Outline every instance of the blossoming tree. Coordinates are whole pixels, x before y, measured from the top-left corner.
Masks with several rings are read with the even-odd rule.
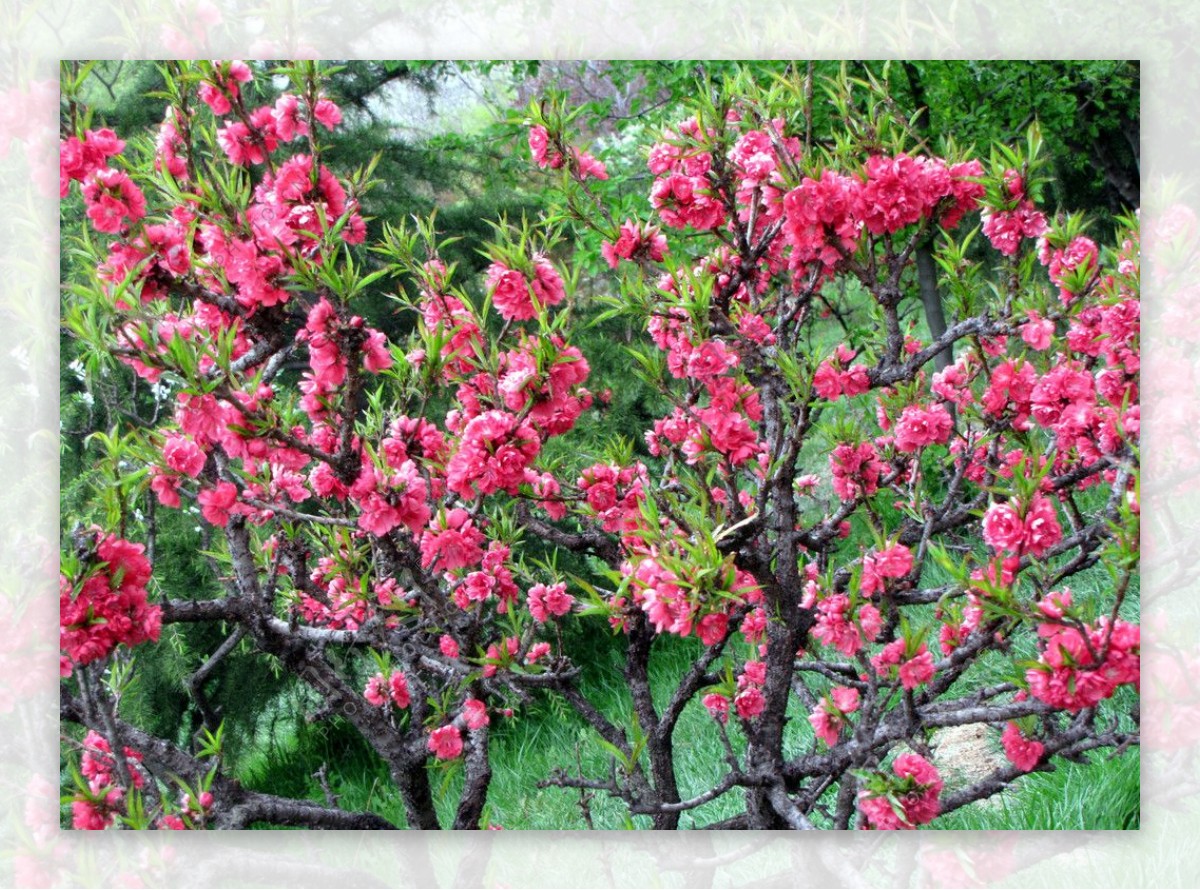
[[[528,148],[560,199],[545,219],[497,227],[482,282],[457,273],[432,223],[387,220],[369,245],[361,205],[371,172],[328,169],[321,138],[342,121],[318,66],[303,62],[271,72],[290,86],[270,104],[254,99],[266,69],[239,61],[167,66],[166,113],[153,140],[91,127],[75,100],[65,105],[61,195],[81,194],[86,218],[78,247],[95,272],[70,290],[64,321],[89,351],[113,355],[169,405],[156,421],[106,436],[114,479],[106,528],[78,526],[63,556],[61,582],[62,720],[82,726],[72,811],[75,827],[240,828],[263,822],[337,828],[398,828],[382,816],[245,788],[224,766],[217,715],[191,743],[154,736],[122,716],[121,688],[150,662],[139,655],[171,625],[211,623],[225,636],[187,685],[203,710],[202,683],[244,639],[321,697],[323,718],[347,721],[387,767],[410,827],[483,828],[495,761],[488,740],[531,701],[552,697],[579,715],[609,767],[597,772],[566,766],[527,781],[609,796],[656,828],[674,828],[718,798],[742,802],[719,828],[914,828],[1093,749],[1136,745],[1140,630],[1132,618],[1138,554],[1138,251],[1133,222],[1112,248],[1100,248],[1075,217],[1040,210],[1039,140],[982,156],[929,153],[878,85],[839,80],[828,88],[840,135],[828,144],[812,138],[813,84],[698,86],[694,114],[649,146],[650,192],[638,217],[612,213],[606,163],[573,143],[565,109],[548,102],[530,107]],[[618,317],[643,324],[648,338],[629,349],[629,366],[663,407],[641,442],[589,459],[590,443],[569,444],[582,415],[599,407],[579,326]],[[155,543],[138,505],[151,498],[163,509],[197,509],[222,567],[221,589],[198,594],[155,577],[145,544]],[[930,743],[938,729],[973,723],[995,726],[1008,760],[983,777],[950,790]],[[607,713],[589,695],[567,632],[618,635],[633,713]],[[678,725],[686,709],[705,708],[723,767],[703,788],[680,787]],[[913,255],[933,236],[949,324],[937,339],[922,339]],[[356,311],[356,295],[387,281],[414,324],[409,343],[393,342]],[[565,232],[600,249],[610,297],[583,305]],[[439,820],[432,765],[457,763],[462,780]],[[669,637],[688,651],[686,667],[663,682],[657,660]],[[545,457],[559,438],[576,463]]]

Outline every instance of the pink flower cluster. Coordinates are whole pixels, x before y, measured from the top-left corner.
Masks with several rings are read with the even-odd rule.
[[[898,638],[885,646],[880,652],[871,659],[871,663],[880,677],[889,679],[898,677],[904,689],[911,690],[931,679],[934,673],[934,664],[932,655],[928,650],[926,644],[922,642],[913,650],[909,641],[903,638]]]
[[[145,225],[137,236],[110,243],[108,257],[98,268],[98,277],[112,285],[114,289],[128,281],[130,287],[141,285],[140,298],[142,303],[166,298],[173,283],[192,268],[191,243],[187,233],[188,213],[176,213],[178,219],[170,223]],[[116,301],[117,308],[129,309],[128,301],[119,297]],[[212,313],[220,311],[210,306],[207,313],[212,318]],[[197,314],[204,314],[205,310],[197,310]]]
[[[705,645],[712,645],[724,638],[727,629],[729,611],[739,605],[756,605],[762,601],[762,593],[751,573],[729,566],[716,583],[720,591],[702,591],[690,574],[697,566],[666,556],[658,549],[634,545],[636,561],[624,563],[621,568],[623,574],[632,576],[631,587],[634,603],[646,613],[656,632],[688,636],[695,628]],[[761,632],[753,612],[744,619],[742,629],[748,640]],[[722,616],[716,618],[708,617],[714,614]]]
[[[483,545],[486,539],[466,510],[461,508],[455,508],[448,511],[441,511],[422,536],[420,545],[423,567],[445,572],[449,572],[478,565],[483,557]]]
[[[65,655],[59,659],[63,676],[70,675],[73,664],[84,665],[106,657],[120,644],[131,646],[160,639],[162,608],[148,603],[146,588],[151,576],[151,565],[144,555],[145,547],[97,530],[94,534],[96,563],[76,579],[60,574],[60,648]]]
[[[909,405],[904,408],[894,430],[894,441],[896,449],[901,452],[913,452],[932,444],[945,444],[949,439],[953,426],[953,421],[945,406],[938,401],[926,408],[918,405]]]
[[[114,823],[124,808],[125,789],[118,783],[116,767],[109,742],[97,732],[89,730],[84,739],[80,771],[88,786],[88,793],[76,795],[72,802],[72,827],[78,830],[104,830]],[[125,764],[131,782],[136,789],[144,787],[145,779],[140,766],[142,754],[126,746],[124,750]]]
[[[82,139],[76,136],[72,136],[60,142],[60,197],[65,198],[69,191],[69,185],[71,181],[85,182],[93,174],[106,167],[109,158],[121,153],[125,146],[125,142],[117,137],[116,133],[110,129],[103,128],[98,130],[87,130]]]
[[[307,136],[310,132],[306,111],[311,111],[312,118],[328,130],[332,130],[342,122],[342,116],[340,108],[328,98],[319,97],[309,110],[306,102],[293,94],[283,94],[277,100],[271,112],[271,128],[275,137],[281,142],[289,142],[298,137]]]
[[[470,374],[474,369],[473,361],[483,352],[483,340],[480,325],[472,311],[457,297],[445,292],[448,281],[446,268],[440,260],[435,259],[425,262],[423,269],[425,277],[421,285],[419,306],[424,331],[444,341],[440,351],[441,358],[445,361],[443,376],[446,381]],[[424,360],[423,351],[417,360]]]
[[[835,400],[842,396],[851,397],[867,392],[870,385],[867,366],[863,365],[850,365],[857,353],[844,344],[840,344],[835,351],[833,360],[827,360],[821,363],[814,375],[813,382],[813,390],[821,399]]]
[[[452,723],[432,730],[427,743],[428,750],[440,760],[453,760],[461,755],[464,745],[460,730]]]
[[[783,199],[785,218],[783,233],[791,252],[791,264],[799,270],[816,265],[824,275],[831,275],[844,259],[856,249],[862,229],[862,221],[855,216],[856,193],[860,184],[855,178],[825,169],[817,180],[807,176],[799,186],[788,192]]]
[[[1032,696],[1052,706],[1076,713],[1112,696],[1119,685],[1128,684],[1137,687],[1140,683],[1140,627],[1119,619],[1112,623],[1104,615],[1093,625],[1084,627],[1086,635],[1077,628],[1048,623],[1042,625],[1038,632],[1045,637],[1044,647],[1038,665],[1027,670],[1026,675]]]
[[[160,125],[156,140],[156,151],[154,165],[156,172],[167,174],[179,182],[186,182],[188,175],[188,170],[186,158],[180,155],[180,151],[186,148],[186,143],[179,131],[175,108],[169,107]]]
[[[362,530],[378,536],[386,535],[394,529],[403,526],[415,535],[420,533],[429,522],[432,512],[429,503],[429,489],[426,479],[414,461],[408,460],[390,472],[384,472],[364,453],[360,473],[348,492],[351,499],[359,505],[360,509],[357,525]]]
[[[766,702],[761,689],[766,681],[766,663],[758,660],[750,660],[744,663],[743,669],[737,680],[737,689],[733,702],[737,716],[743,720],[751,720],[761,714],[765,708]]]
[[[912,157],[902,154],[894,157],[874,156],[867,161],[862,179],[825,169],[817,180],[807,176],[800,185],[783,196],[785,215],[784,234],[791,251],[791,266],[798,271],[815,266],[825,275],[831,275],[856,248],[863,229],[875,235],[891,233],[930,217],[949,229],[958,224],[964,214],[975,208],[984,194],[984,187],[974,180],[984,172],[977,160],[948,166],[942,158]]]
[[[203,469],[207,458],[204,450],[197,444],[193,438],[179,433],[171,433],[166,436],[162,448],[164,462],[173,471],[192,478],[198,477]]]
[[[802,152],[800,140],[795,137],[781,137],[785,122],[781,117],[769,121],[765,130],[749,130],[741,134],[727,156],[734,166],[740,179],[738,196],[740,204],[749,204],[751,196],[747,193],[756,187],[771,191],[771,197],[778,199],[783,179],[778,175],[782,156],[785,162],[796,162],[800,157]]]
[[[301,407],[315,423],[328,418],[331,398],[345,382],[349,368],[348,347],[352,341],[359,342],[363,368],[372,373],[377,373],[392,366],[392,360],[385,336],[378,330],[365,326],[362,318],[355,315],[346,320],[337,308],[324,297],[310,309],[305,326],[296,333],[296,342],[308,344],[310,371],[305,373],[299,386],[303,396],[300,403]]]
[[[564,282],[554,265],[544,256],[539,255],[532,258],[533,274],[531,278],[501,262],[492,262],[486,273],[486,285],[496,310],[505,320],[520,321],[535,319],[543,308],[560,304],[565,297]]]
[[[528,140],[533,159],[539,168],[560,169],[566,161],[564,155],[552,145],[548,131],[544,126],[535,125],[530,128]],[[571,168],[581,180],[592,178],[603,180],[609,178],[603,163],[590,154],[571,147]]]
[[[649,169],[656,177],[650,193],[650,201],[665,224],[673,228],[691,227],[699,231],[711,230],[725,222],[726,212],[720,195],[714,192],[709,180],[713,156],[700,143],[703,137],[698,122],[693,118],[680,125],[679,135],[668,131],[665,140],[652,147],[648,163]]]
[[[1053,503],[1044,495],[1036,493],[1020,511],[1011,503],[993,503],[984,514],[982,529],[985,542],[998,552],[1006,552],[1020,555],[1025,554],[1041,557],[1062,539],[1062,532]]]
[[[146,198],[127,173],[108,167],[101,167],[88,176],[83,186],[83,194],[87,216],[98,232],[117,233],[125,231],[130,225],[146,216]]]
[[[741,385],[731,378],[714,378],[704,382],[710,396],[710,404],[702,408],[676,408],[670,416],[656,421],[652,430],[645,435],[651,455],[658,456],[665,452],[664,443],[679,447],[689,464],[699,463],[706,455],[717,454],[736,467],[760,456],[763,447],[750,423],[762,421],[762,409],[757,390],[747,385]]]
[[[295,251],[307,254],[315,254],[318,239],[345,216],[347,221],[339,236],[347,243],[361,243],[365,237],[365,224],[355,202],[349,199],[342,184],[326,166],[320,165],[314,172],[314,160],[309,154],[299,154],[289,158],[278,167],[274,175],[266,174],[255,190],[253,202],[247,212],[255,244],[262,251]]]
[[[1046,747],[1040,742],[1027,738],[1022,732],[1016,722],[1009,721],[1001,737],[1001,742],[1007,757],[1012,764],[1024,772],[1030,772],[1035,768],[1042,758]]]
[[[201,83],[198,91],[199,97],[210,109],[214,115],[221,116],[229,114],[232,109],[230,98],[237,100],[240,96],[240,84],[249,83],[253,78],[253,73],[247,64],[239,59],[226,62],[214,62],[214,77]]]
[[[930,822],[940,811],[940,795],[944,784],[937,769],[920,755],[907,753],[897,757],[892,765],[893,776],[878,776],[886,785],[886,791],[879,789],[881,794],[868,789],[860,792],[858,806],[865,820],[865,828],[880,830],[914,830],[916,826]]]
[[[385,677],[382,673],[378,673],[369,679],[364,689],[363,695],[367,702],[376,707],[383,708],[390,702],[400,709],[408,708],[411,703],[411,696],[406,678],[403,672],[396,671]]]
[[[847,715],[856,711],[860,704],[860,692],[855,688],[843,686],[833,686],[829,695],[821,699],[808,718],[816,736],[831,747],[837,744],[842,728],[848,725]]]
[[[1039,244],[1039,260],[1047,267],[1050,280],[1060,287],[1060,301],[1066,306],[1087,289],[1095,278],[1099,267],[1099,250],[1094,241],[1084,235],[1077,235],[1064,247],[1053,247],[1045,236]]]
[[[498,611],[503,613],[518,599],[520,592],[514,580],[509,560],[511,552],[509,547],[497,541],[492,541],[481,561],[479,570],[468,573],[455,588],[452,595],[457,606],[466,612],[475,603],[480,603],[494,597],[498,602]],[[456,576],[447,576],[447,580],[455,580]]]
[[[645,465],[638,462],[630,467],[619,467],[613,464],[596,464],[584,470],[576,483],[584,497],[589,508],[594,511],[605,532],[622,533],[636,530],[641,524],[640,504],[649,485],[649,481]]]
[[[305,591],[300,595],[299,612],[308,623],[336,629],[356,630],[371,617],[374,611],[373,605],[363,593],[367,586],[364,579],[352,570],[348,551],[344,548],[335,556],[321,556],[311,571],[308,579],[315,588],[316,597]],[[397,597],[394,579],[374,584],[374,591],[380,602],[389,602]]]
[[[866,441],[857,445],[842,443],[835,447],[830,457],[830,466],[833,478],[832,482],[835,493],[841,500],[846,501],[869,497],[876,494],[881,476],[887,469],[887,465],[879,460],[873,443]]]
[[[965,213],[975,208],[985,193],[983,185],[975,180],[983,175],[982,165],[976,160],[947,166],[943,159],[932,157],[911,157],[901,153],[895,157],[873,156],[866,162],[865,179],[857,195],[856,213],[861,219],[865,228],[873,234],[893,233],[926,217],[934,217],[937,210],[941,210],[939,222],[945,229],[954,228]]]
[[[234,296],[240,306],[252,312],[260,307],[269,307],[286,303],[291,295],[281,286],[283,277],[291,270],[280,255],[273,247],[260,248],[253,239],[230,237],[218,224],[205,222],[199,226],[197,237],[204,276],[218,293],[226,290],[222,280],[234,285]],[[220,277],[213,273],[219,269]]]
[[[547,437],[561,435],[569,431],[583,412],[593,404],[592,394],[581,385],[589,378],[590,366],[576,347],[568,346],[558,334],[543,338],[523,337],[518,348],[504,353],[499,364],[495,384],[496,396],[509,411],[526,414],[535,427]],[[491,375],[479,374],[470,381],[470,387],[460,388],[459,399],[465,405],[469,405],[476,392],[486,392],[493,385]]]
[[[487,712],[486,704],[481,700],[474,698],[468,698],[463,702],[462,715],[468,729],[473,731],[478,730],[490,724],[490,719]]]
[[[874,641],[882,629],[882,616],[877,608],[869,602],[859,605],[856,613],[852,610],[849,597],[844,594],[835,594],[817,602],[817,619],[812,631],[812,637],[824,645],[832,647],[848,656],[856,654],[867,641]]]
[[[569,613],[574,603],[574,598],[566,592],[566,583],[560,582],[552,585],[538,584],[530,588],[527,597],[527,605],[532,616],[538,624],[543,624],[548,621],[551,616],[561,617]]]
[[[465,500],[471,500],[500,490],[514,495],[526,478],[526,471],[540,452],[541,440],[529,421],[503,411],[491,410],[471,419],[462,431],[458,449],[450,459],[446,468],[447,488]]]
[[[648,225],[641,226],[628,219],[620,227],[618,240],[614,243],[606,241],[602,243],[601,252],[607,263],[615,270],[621,260],[656,262],[662,261],[668,250],[666,238],[656,226]]]
[[[1048,228],[1046,218],[1025,195],[1024,183],[1020,175],[1010,169],[1005,175],[1005,186],[1011,198],[1003,207],[984,207],[982,214],[984,235],[998,251],[1006,256],[1012,256],[1016,254],[1023,239],[1035,239],[1044,235]]]
[[[885,589],[888,579],[897,579],[906,576],[913,569],[913,557],[909,548],[901,544],[896,544],[877,552],[864,555],[860,585],[861,594],[869,597]]]
[[[727,723],[730,703],[729,698],[725,695],[715,692],[705,694],[702,699],[702,703],[712,718],[722,723]]]

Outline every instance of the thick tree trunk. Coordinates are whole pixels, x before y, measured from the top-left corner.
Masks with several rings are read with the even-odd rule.
[[[930,243],[926,242],[915,250],[915,256],[920,294],[932,341],[936,341],[945,334],[947,327],[941,295],[938,289],[936,267]],[[947,345],[945,349],[937,354],[934,359],[936,370],[941,371],[953,364],[953,345]]]

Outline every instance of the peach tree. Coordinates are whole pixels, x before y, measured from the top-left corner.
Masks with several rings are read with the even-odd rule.
[[[234,61],[165,64],[162,123],[151,133],[115,133],[90,121],[77,68],[65,78],[60,181],[72,274],[62,308],[88,385],[123,380],[116,428],[95,433],[96,498],[65,532],[61,577],[62,716],[74,827],[241,828],[268,823],[324,828],[399,828],[381,814],[246,787],[222,757],[223,723],[202,690],[234,648],[252,646],[320,701],[312,718],[349,724],[386,768],[409,828],[488,828],[492,774],[521,767],[497,761],[491,739],[538,702],[554,701],[586,726],[594,770],[564,750],[560,768],[521,780],[608,799],[652,827],[912,829],[1092,750],[1138,743],[1138,257],[1135,219],[1102,248],[1079,216],[1043,210],[1044,167],[1036,125],[1023,145],[977,152],[925,143],[880,83],[806,78],[697,84],[689,116],[647,143],[634,168],[582,147],[562,101],[534,102],[525,121],[530,157],[551,200],[540,218],[496,221],[482,276],[461,272],[434,220],[365,220],[372,169],[331,170],[322,144],[344,115],[325,92],[337,69]],[[215,627],[220,641],[183,683],[204,724],[191,739],[157,737],[125,716],[121,696],[155,665],[154,644],[183,624]],[[157,573],[156,509],[190,514],[220,577],[213,589],[183,589]],[[938,730],[977,723],[995,727],[1007,757],[984,777],[950,787],[934,752]],[[652,417],[641,440],[598,442],[593,421],[612,388],[634,388]],[[718,768],[701,787],[680,778],[681,718],[703,708]],[[615,638],[629,711],[600,705],[582,676],[602,671],[580,639]],[[933,337],[921,318],[916,251],[931,247],[948,324]],[[632,334],[623,368],[592,369],[587,333],[623,324]],[[392,338],[358,308],[364,292],[389,291],[408,331]],[[836,122],[832,139],[813,136],[817,104]],[[736,814],[701,818],[718,799]]]

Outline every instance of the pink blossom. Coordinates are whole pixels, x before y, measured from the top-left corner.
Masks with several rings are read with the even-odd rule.
[[[237,503],[238,489],[236,485],[225,480],[217,483],[214,489],[201,489],[198,496],[198,500],[202,508],[202,515],[206,520],[214,525],[223,527],[227,525],[232,511]]]
[[[135,646],[148,641],[158,641],[161,632],[162,608],[148,604],[145,587],[151,577],[151,565],[144,555],[145,547],[111,535],[104,535],[96,530],[95,556],[101,565],[83,579],[74,579],[60,574],[60,648],[72,663],[82,665],[106,657],[119,645]]]
[[[602,255],[608,264],[615,269],[620,260],[659,262],[663,259],[667,251],[667,242],[665,237],[656,226],[640,226],[628,218],[620,227],[618,240],[614,243],[605,241],[601,247]]]
[[[832,688],[830,696],[821,700],[810,715],[808,719],[814,730],[815,734],[831,747],[837,743],[841,730],[847,723],[844,716],[857,710],[859,706],[860,696],[858,690],[850,687],[837,686]]]
[[[105,167],[95,171],[84,184],[83,191],[87,216],[97,230],[106,233],[119,233],[127,229],[129,223],[142,219],[146,214],[146,199],[141,191],[127,174],[115,169]]]
[[[761,686],[765,684],[766,678],[766,662],[755,660],[745,662],[742,675],[739,679],[741,687],[749,685]]]
[[[831,690],[831,696],[834,706],[843,713],[847,714],[855,712],[858,708],[860,703],[860,694],[858,690],[852,687],[838,686],[834,686]]]
[[[710,693],[703,696],[702,703],[712,717],[722,723],[727,722],[730,702],[726,696],[716,693]]]
[[[366,338],[362,346],[364,366],[367,371],[377,373],[392,367],[393,361],[387,342],[386,336],[380,331],[368,328]]]
[[[94,131],[89,129],[82,140],[73,135],[60,143],[60,197],[66,197],[69,181],[84,181],[94,172],[104,167],[108,158],[122,152],[125,146],[124,141],[119,139],[112,130],[106,128]]]
[[[168,467],[177,472],[193,478],[197,477],[203,469],[206,461],[206,455],[191,438],[178,434],[171,434],[166,439],[163,446],[163,456]]]
[[[1095,242],[1083,235],[1077,235],[1065,248],[1053,249],[1043,239],[1042,248],[1039,252],[1039,258],[1047,266],[1050,279],[1060,287],[1060,299],[1064,305],[1068,304],[1081,292],[1086,288],[1097,271],[1099,258],[1099,251]]]
[[[529,130],[528,141],[533,159],[540,168],[547,168],[556,169],[561,167],[564,159],[561,153],[551,148],[549,134],[546,128],[540,125],[534,125]]]
[[[723,205],[713,194],[706,179],[674,173],[663,178],[657,179],[652,187],[650,198],[652,206],[656,209],[665,224],[674,228],[683,228],[689,226],[699,231],[709,230],[717,227],[724,221],[725,213]]]
[[[1025,534],[1024,525],[1018,513],[1009,503],[993,503],[985,513],[982,527],[984,541],[995,550],[1016,553],[1021,546]]]
[[[469,698],[463,703],[462,714],[465,722],[469,730],[477,730],[489,725],[490,721],[485,703],[477,698]]]
[[[1001,740],[1006,756],[1013,765],[1024,772],[1032,771],[1041,759],[1044,753],[1045,747],[1041,742],[1027,738],[1014,721],[1009,721],[1002,735]]]
[[[534,619],[540,624],[545,623],[550,616],[561,617],[569,612],[575,599],[566,593],[566,583],[560,582],[550,586],[542,584],[535,585],[528,591],[527,605]]]
[[[808,718],[809,722],[813,729],[815,735],[831,747],[837,744],[844,721],[840,716],[827,710],[823,701],[818,703]]]
[[[944,444],[949,438],[953,425],[953,421],[944,405],[940,403],[935,403],[926,409],[913,405],[905,407],[895,427],[895,444],[898,451],[911,452],[932,444]]]
[[[364,689],[363,694],[367,702],[376,707],[382,707],[388,702],[387,682],[382,673],[377,673],[369,679]]]
[[[420,545],[423,567],[447,572],[478,565],[483,556],[484,535],[476,528],[468,512],[461,508],[455,508],[442,514],[435,520],[435,524],[423,533]]]
[[[1032,499],[1026,509],[1023,528],[1025,551],[1039,558],[1062,539],[1062,531],[1057,519],[1057,513],[1050,499],[1038,493]]]
[[[867,827],[884,830],[912,830],[918,825],[930,822],[940,811],[939,797],[944,784],[937,770],[920,755],[908,753],[897,757],[892,766],[893,776],[886,779],[890,795],[896,802],[865,789],[859,795],[859,808],[866,820]]]
[[[1137,686],[1140,682],[1140,630],[1139,626],[1117,619],[1109,632],[1109,619],[1105,615],[1093,625],[1084,627],[1088,639],[1076,627],[1060,627],[1045,637],[1044,649],[1037,665],[1025,672],[1032,696],[1055,707],[1075,713],[1112,696],[1118,686],[1126,684]],[[1104,660],[1099,662],[1093,653],[1104,655]]]
[[[446,469],[448,489],[466,499],[472,500],[478,495],[486,495],[499,490],[515,493],[525,480],[525,471],[541,450],[541,441],[528,421],[520,421],[512,414],[493,410],[484,413],[472,419],[463,430],[459,450],[451,457]]]
[[[601,180],[609,179],[606,168],[602,162],[590,154],[572,148],[575,172],[579,179],[595,178]]]
[[[400,708],[407,708],[411,702],[411,697],[405,675],[401,672],[393,672],[388,680],[388,693],[393,703]]]
[[[531,665],[537,662],[551,651],[551,645],[547,642],[538,642],[531,646],[526,656],[525,663]]]
[[[728,616],[723,613],[711,613],[701,618],[696,627],[697,635],[706,646],[714,646],[724,640],[728,631]]]
[[[240,121],[233,121],[217,131],[217,142],[231,163],[238,166],[245,166],[264,163],[268,154],[276,149],[278,143],[273,133],[263,129],[251,130],[248,125]]]
[[[859,497],[868,497],[876,493],[880,476],[887,466],[878,460],[874,445],[868,441],[856,446],[848,443],[838,444],[830,456],[830,466],[833,477],[833,488],[838,497],[846,501],[853,500]]]
[[[315,120],[328,130],[332,130],[342,122],[342,114],[340,108],[330,99],[322,97],[318,99],[313,108],[313,116]]]
[[[463,749],[463,741],[459,729],[451,724],[433,730],[428,741],[428,749],[440,760],[451,760],[461,756]]]
[[[745,616],[740,627],[741,635],[750,643],[756,642],[761,638],[767,627],[767,613],[760,605]]]
[[[784,197],[784,236],[792,251],[790,264],[801,269],[815,263],[825,274],[831,274],[843,261],[845,255],[854,251],[862,231],[862,222],[855,217],[854,209],[861,183],[856,179],[825,169],[817,180],[806,177],[797,188],[791,190]]]
[[[874,554],[869,554],[863,557],[863,568],[860,588],[863,595],[869,596],[884,589],[887,578],[902,578],[913,569],[913,557],[911,551],[904,545],[896,544]]]
[[[898,638],[884,647],[881,652],[871,659],[871,663],[881,677],[898,676],[904,688],[910,690],[932,679],[934,671],[934,662],[923,641],[911,657],[907,655],[908,643],[904,638]]]
[[[458,644],[453,638],[447,634],[443,634],[439,639],[439,650],[445,657],[455,659],[459,657],[460,651]]]
[[[753,687],[746,687],[735,696],[734,702],[738,716],[744,720],[750,720],[762,713],[766,705],[765,698],[760,689]]]
[[[1041,351],[1048,349],[1051,343],[1054,332],[1054,324],[1051,320],[1043,318],[1036,312],[1030,311],[1028,315],[1028,321],[1021,325],[1021,339],[1033,349]]]
[[[534,303],[528,280],[519,272],[499,263],[493,263],[488,269],[486,275],[486,283],[493,300],[493,305],[504,319],[520,321],[535,318],[538,310]]]
[[[273,109],[274,129],[278,139],[284,142],[290,142],[298,136],[308,135],[308,125],[300,110],[300,101],[297,96],[285,93],[278,98]]]

